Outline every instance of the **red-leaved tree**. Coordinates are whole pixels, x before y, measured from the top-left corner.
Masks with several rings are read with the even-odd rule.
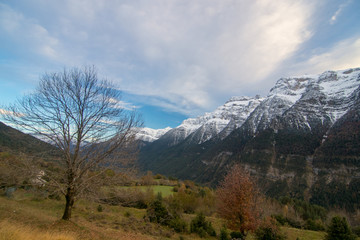
[[[259,222],[259,214],[257,209],[258,195],[255,186],[248,173],[243,168],[238,165],[234,165],[217,188],[217,210],[219,215],[223,218],[227,220],[229,228],[235,231],[239,231],[245,236],[248,231],[252,231],[256,229]]]

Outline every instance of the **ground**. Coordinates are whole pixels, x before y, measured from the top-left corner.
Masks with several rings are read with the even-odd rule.
[[[102,210],[98,209],[99,204],[94,202],[83,200],[78,201],[73,212],[73,217],[71,221],[66,221],[60,220],[64,204],[62,200],[45,199],[36,194],[22,190],[18,190],[11,199],[4,196],[0,196],[0,240],[18,240],[22,239],[37,240],[42,240],[55,239],[60,240],[95,239],[130,239],[135,240],[146,239],[182,239],[201,239],[196,235],[184,234],[180,235],[169,229],[143,220],[146,210],[116,206],[102,205]],[[283,228],[290,240],[300,239],[304,240],[309,239],[323,239],[325,232],[320,232],[308,231],[290,228]],[[211,221],[218,234],[223,223],[222,220],[215,217],[206,218]],[[183,215],[186,221],[190,222],[194,215]],[[250,234],[247,239],[254,239]]]

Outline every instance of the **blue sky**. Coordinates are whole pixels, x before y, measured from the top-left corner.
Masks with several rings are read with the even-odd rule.
[[[6,105],[13,102],[17,98],[34,90],[41,75],[46,72],[60,71],[65,67],[80,67],[86,65],[95,65],[100,76],[112,81],[122,90],[124,106],[128,108],[136,108],[142,115],[147,127],[155,128],[176,127],[183,119],[200,115],[212,111],[231,97],[245,95],[249,96],[266,95],[279,77],[321,73],[326,70],[337,70],[360,66],[360,1],[356,0],[216,0],[103,0],[64,0],[60,1],[36,0],[18,0],[12,1],[0,0],[0,105]]]

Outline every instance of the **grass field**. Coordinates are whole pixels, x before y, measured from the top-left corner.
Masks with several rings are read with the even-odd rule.
[[[196,235],[184,234],[180,235],[167,228],[162,226],[144,221],[146,210],[116,206],[103,205],[103,211],[99,212],[97,203],[81,200],[77,202],[73,212],[73,219],[69,222],[60,220],[65,201],[60,201],[40,198],[23,191],[17,191],[13,199],[9,199],[3,196],[0,197],[0,240],[31,240],[35,239],[46,240],[50,239],[63,240],[98,239],[132,239],[136,240],[145,239],[180,239],[181,235],[185,239],[201,239]],[[323,239],[325,233],[283,227],[283,231],[287,234],[289,240],[318,240]],[[215,217],[208,217],[218,234],[223,222],[223,221]],[[163,195],[172,194],[171,187],[160,186],[154,188],[154,192],[161,191]],[[190,214],[182,216],[189,223],[194,216]],[[248,240],[255,239],[250,234]]]
[[[301,240],[305,240],[309,239],[316,240],[323,240],[325,235],[325,232],[314,231],[304,230],[293,228],[285,228],[285,227],[281,229],[286,233],[286,234],[289,240],[297,240],[295,239]]]

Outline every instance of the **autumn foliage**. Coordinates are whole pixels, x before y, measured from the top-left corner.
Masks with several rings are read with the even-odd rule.
[[[228,227],[235,231],[240,231],[244,236],[248,231],[252,231],[256,229],[258,224],[259,216],[257,209],[257,193],[255,189],[255,186],[248,173],[238,165],[234,165],[217,188],[217,211],[220,216],[228,221]]]

